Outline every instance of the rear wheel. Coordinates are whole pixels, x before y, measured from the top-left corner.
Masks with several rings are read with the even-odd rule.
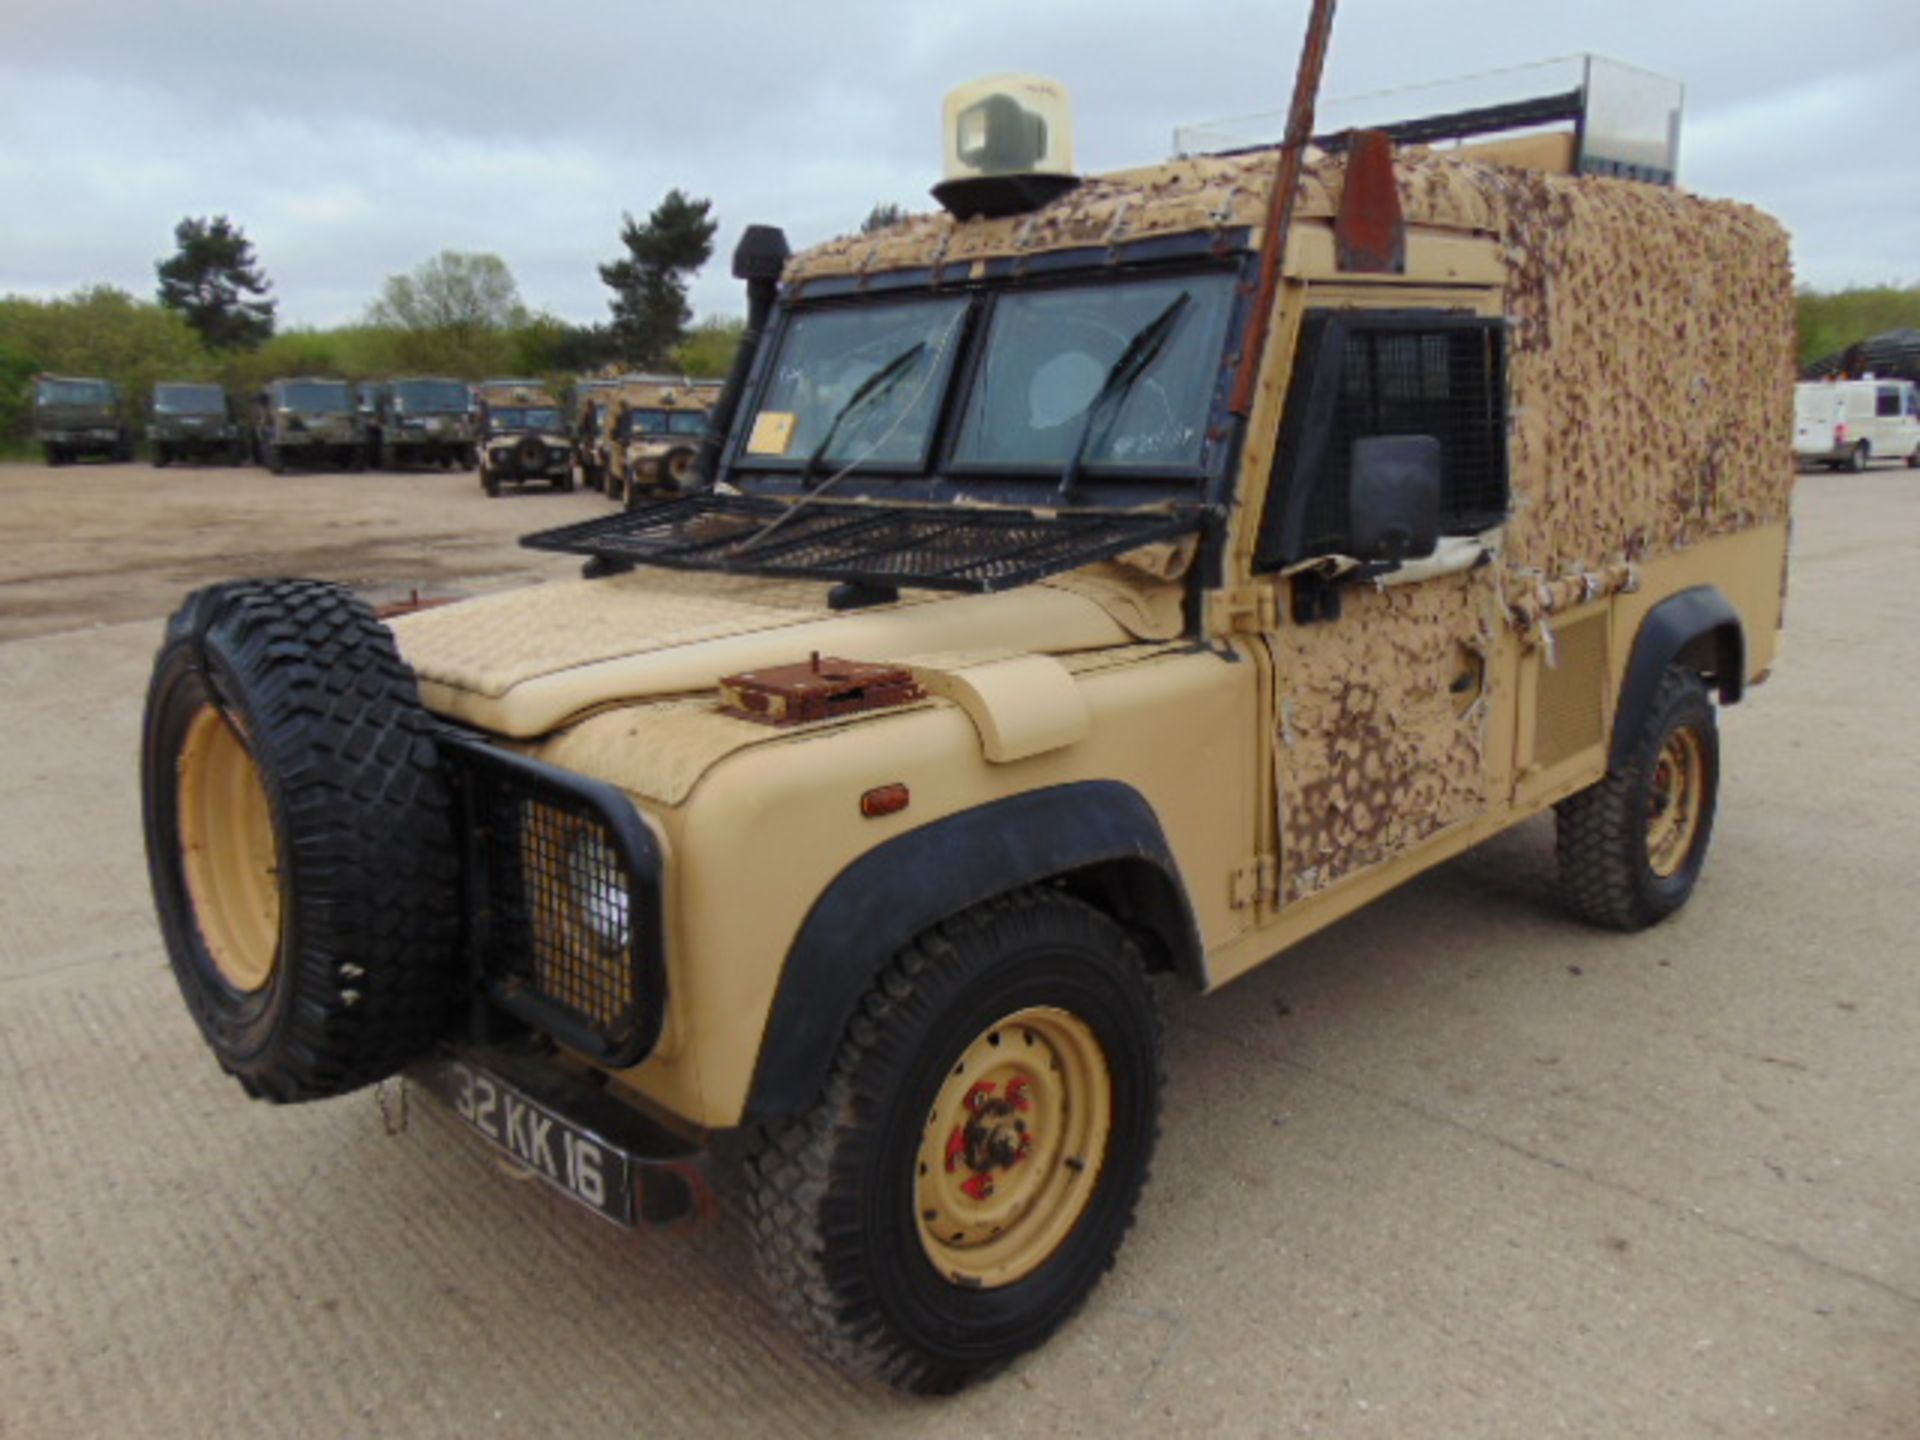
[[[172,969],[188,1007],[220,1063],[253,1095],[285,1103],[336,1095],[388,1076],[424,1051],[441,1029],[454,983],[456,902],[450,795],[413,679],[384,626],[345,588],[316,581],[244,581],[197,591],[170,620],[149,688],[142,743],[143,808],[150,878]]]
[[[915,1392],[954,1391],[1041,1343],[1080,1305],[1112,1263],[1145,1182],[1157,1131],[1163,1081],[1159,1019],[1137,949],[1111,918],[1057,891],[1033,889],[981,906],[932,930],[898,955],[869,992],[845,1035],[826,1091],[808,1115],[764,1129],[746,1166],[747,1205],[761,1272],[778,1304],[842,1364]]]
[[[1853,447],[1846,460],[1846,468],[1853,473],[1861,473],[1867,469],[1870,456],[1869,444],[1863,441]]]
[[[1623,765],[1594,786],[1557,806],[1557,856],[1562,897],[1575,914],[1592,924],[1625,931],[1644,929],[1678,910],[1689,899],[1705,860],[1716,810],[1719,764],[1717,725],[1713,706],[1701,678],[1686,669],[1668,669]]]
[[[1908,468],[1920,468],[1920,446],[1917,446],[1915,450],[1908,455],[1906,462]]]

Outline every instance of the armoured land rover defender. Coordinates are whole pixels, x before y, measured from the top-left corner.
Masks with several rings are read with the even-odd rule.
[[[573,390],[571,415],[575,447],[575,464],[581,484],[591,489],[602,489],[605,483],[599,446],[607,413],[621,384],[617,377],[599,376],[578,381]]]
[[[245,462],[247,446],[224,387],[211,382],[161,382],[154,385],[147,429],[148,448],[153,465],[164,468],[175,460],[200,461],[218,459],[237,464]]]
[[[454,603],[382,623],[345,589],[313,581],[246,581],[196,592],[174,618],[156,662],[144,728],[145,818],[158,913],[182,992],[221,1063],[251,1095],[282,1102],[336,1095],[405,1070],[516,1161],[612,1222],[701,1213],[711,1202],[702,1155],[731,1148],[759,1268],[787,1313],[842,1361],[916,1391],[950,1390],[1043,1340],[1112,1263],[1149,1170],[1164,1082],[1153,978],[1212,991],[1422,871],[1531,816],[1554,810],[1566,902],[1585,921],[1630,932],[1683,906],[1705,862],[1722,765],[1715,715],[1767,675],[1783,607],[1791,460],[1793,307],[1785,233],[1752,209],[1593,172],[1610,162],[1596,117],[1554,145],[1438,154],[1375,132],[1177,161],[1075,181],[1053,88],[1007,78],[955,97],[942,214],[788,255],[777,231],[750,228],[734,259],[751,297],[746,339],[699,463],[714,485],[528,539],[591,559],[596,577]],[[1478,134],[1484,109],[1415,132]]]
[[[695,457],[707,427],[709,414],[719,397],[720,384],[679,378],[644,377],[626,384],[614,405],[603,481],[609,497],[631,508],[653,497],[683,493],[692,485]]]
[[[364,471],[367,461],[365,422],[357,405],[354,387],[342,380],[309,377],[275,379],[256,397],[252,444],[255,460],[275,474],[282,474],[291,466],[331,466]]]
[[[108,380],[41,375],[33,381],[32,414],[33,439],[42,447],[47,464],[57,466],[88,456],[124,461],[132,458],[132,433],[119,412],[119,389]]]
[[[413,377],[378,382],[363,389],[371,403],[368,419],[368,450],[378,468],[386,470],[420,466],[472,468],[477,462],[476,431],[473,392],[463,380]]]
[[[558,400],[534,382],[488,382],[479,389],[479,480],[488,497],[498,497],[506,484],[542,483],[558,491],[573,489],[573,448]]]

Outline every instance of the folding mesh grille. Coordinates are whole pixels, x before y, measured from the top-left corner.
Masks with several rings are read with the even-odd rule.
[[[480,968],[492,995],[507,1008],[596,1058],[632,1063],[657,1029],[659,916],[656,877],[636,873],[627,843],[591,799],[541,783],[518,767],[475,763],[469,747],[466,775],[471,815],[479,841],[484,913],[478,931]]]
[[[1440,517],[1442,533],[1473,534],[1499,521],[1506,511],[1507,485],[1500,328],[1491,324],[1428,329],[1358,326],[1348,331],[1338,354],[1339,373],[1322,462],[1316,475],[1296,477],[1312,486],[1304,511],[1301,554],[1342,553],[1350,538],[1350,465],[1353,440],[1369,436],[1422,434],[1437,437],[1443,450],[1443,482]],[[1296,387],[1294,402],[1304,403],[1304,391]]]
[[[523,546],[668,567],[843,580],[978,592],[1012,588],[1197,529],[1198,516],[1163,512],[1070,512],[1041,515],[1024,510],[945,505],[811,502],[759,539],[770,523],[788,511],[787,503],[763,498],[706,494],[661,500],[634,510],[522,538]]]

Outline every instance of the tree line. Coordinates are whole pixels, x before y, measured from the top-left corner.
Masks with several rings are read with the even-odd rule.
[[[228,216],[184,217],[174,229],[174,252],[156,262],[157,291],[151,302],[109,285],[88,286],[57,300],[0,297],[0,448],[21,449],[30,433],[30,379],[36,373],[97,376],[119,383],[129,421],[159,379],[218,380],[240,395],[279,375],[315,374],[354,379],[405,373],[445,374],[469,379],[512,374],[557,380],[605,369],[665,369],[709,378],[727,372],[741,322],[719,317],[695,326],[686,283],[710,258],[717,225],[710,202],[673,189],[642,221],[623,213],[620,255],[597,268],[610,292],[608,321],[584,326],[529,309],[506,262],[493,254],[444,251],[406,273],[388,277],[357,324],[279,330],[272,284],[243,229]]]

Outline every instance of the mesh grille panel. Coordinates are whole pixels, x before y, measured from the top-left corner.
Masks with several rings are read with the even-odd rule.
[[[522,538],[528,548],[586,554],[665,567],[846,580],[978,592],[1010,588],[1198,529],[1198,517],[1160,512],[1068,512],[1043,515],[1022,510],[948,505],[810,502],[769,533],[765,527],[788,511],[785,503],[764,498],[707,494],[665,499],[638,509]]]
[[[477,860],[484,897],[477,933],[479,966],[489,992],[506,1009],[598,1060],[631,1064],[650,1046],[660,1018],[658,880],[650,865],[635,865],[633,830],[623,834],[595,795],[568,785],[542,783],[544,766],[474,747],[463,747],[471,823],[480,849]]]
[[[1308,505],[1304,535],[1308,551],[1339,550],[1349,537],[1350,452],[1354,439],[1378,435],[1427,434],[1439,438],[1444,458],[1441,527],[1445,533],[1474,533],[1501,519],[1506,503],[1504,424],[1497,390],[1499,330],[1475,327],[1423,332],[1362,328],[1348,333],[1340,358],[1341,372],[1325,463]]]

